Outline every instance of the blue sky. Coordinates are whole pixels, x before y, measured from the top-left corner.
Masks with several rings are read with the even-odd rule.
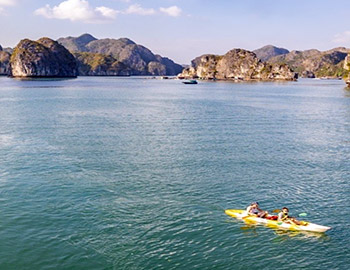
[[[37,39],[44,36],[56,39],[60,37],[77,36],[87,32],[98,38],[114,38],[127,37],[149,48],[155,53],[167,56],[180,63],[189,63],[191,59],[205,53],[223,54],[233,48],[243,48],[251,50],[270,44],[286,48],[290,50],[297,49],[301,50],[313,48],[325,50],[340,46],[350,47],[350,2],[346,0],[248,0],[242,1],[230,0],[149,0],[145,1],[137,0],[0,0],[0,44],[4,47],[9,46],[13,47],[23,38]]]

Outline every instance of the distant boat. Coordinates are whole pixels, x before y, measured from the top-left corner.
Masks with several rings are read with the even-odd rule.
[[[190,80],[182,82],[184,84],[197,84],[199,83],[195,80]]]

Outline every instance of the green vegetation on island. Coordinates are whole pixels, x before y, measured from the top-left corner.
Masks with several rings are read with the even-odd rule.
[[[131,70],[128,66],[121,62],[117,60],[111,56],[95,53],[83,52],[75,52],[73,54],[77,61],[78,69],[78,73],[89,76],[129,76],[132,74]]]

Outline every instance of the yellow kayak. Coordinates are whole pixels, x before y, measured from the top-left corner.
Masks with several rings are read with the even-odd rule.
[[[260,218],[255,216],[251,216],[247,215],[247,211],[245,210],[232,209],[228,209],[224,211],[228,215],[235,218],[244,220],[245,221],[251,223],[258,223],[265,224],[268,226],[284,229],[291,230],[300,231],[321,232],[325,232],[330,229],[332,228],[330,227],[324,226],[304,221],[301,221],[302,225],[299,225],[287,223],[275,220],[272,220],[264,218]]]

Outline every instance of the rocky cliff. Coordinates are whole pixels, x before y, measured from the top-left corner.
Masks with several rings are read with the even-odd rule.
[[[253,51],[256,55],[257,57],[263,61],[267,61],[271,58],[275,56],[282,55],[289,53],[289,52],[287,49],[281,48],[276,47],[272,45],[268,45],[261,48],[257,49]]]
[[[347,72],[347,76],[343,77],[345,78],[345,82],[347,83],[348,87],[350,87],[350,54],[348,54],[345,59],[344,61],[344,65],[343,67],[346,71]]]
[[[58,39],[58,42],[72,52],[78,53],[83,52],[87,52],[112,57],[117,61],[124,64],[127,69],[125,72],[131,75],[176,75],[182,71],[182,66],[175,63],[171,60],[162,56],[153,54],[150,50],[143,46],[137,44],[133,41],[127,38],[113,39],[97,39],[87,33],[77,38],[71,37]],[[80,55],[80,60],[81,58],[88,55]],[[86,65],[90,61],[85,61]],[[94,74],[98,75],[98,71]]]
[[[244,81],[261,80],[297,80],[297,74],[292,71],[286,64],[276,64],[274,65],[263,62],[257,57],[255,53],[241,49],[233,49],[222,56],[216,55],[204,55],[193,60],[191,67],[184,70],[178,77],[193,78],[228,80],[240,80]]]
[[[9,66],[10,58],[10,54],[8,52],[4,51],[3,50],[3,49],[0,44],[0,75],[9,75],[9,70],[10,64]]]
[[[73,77],[77,76],[77,70],[76,61],[73,55],[68,50],[58,43],[48,38],[42,38],[37,41],[33,41],[28,39],[21,40],[12,53],[10,61],[11,75],[15,77]]]
[[[313,49],[304,51],[291,51],[290,53],[276,56],[269,59],[268,61],[272,63],[283,64],[287,64],[294,70],[299,73],[300,76],[312,78],[317,77],[340,77],[344,76],[344,70],[343,68],[344,60],[349,51],[348,49],[344,48],[335,48],[324,52]]]

